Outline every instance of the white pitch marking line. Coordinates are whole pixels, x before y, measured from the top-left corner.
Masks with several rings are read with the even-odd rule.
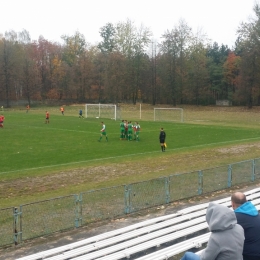
[[[62,164],[52,165],[39,167],[23,169],[19,170],[12,171],[0,172],[0,174],[5,174],[19,172],[25,171],[42,169],[61,166],[66,166],[70,165],[83,163],[90,162],[105,160],[120,158],[134,156],[156,153],[161,152],[159,151],[150,151],[152,152],[138,153],[125,155],[115,156],[111,157],[99,158],[88,160],[83,161],[73,162]],[[206,147],[208,146],[220,144],[226,144],[238,141],[247,141],[260,139],[260,137],[256,137],[256,138],[243,139],[239,140],[227,141],[223,142],[206,144],[191,146],[187,146],[179,148],[169,149],[166,150],[172,151],[177,150],[175,151],[182,150],[188,148]]]

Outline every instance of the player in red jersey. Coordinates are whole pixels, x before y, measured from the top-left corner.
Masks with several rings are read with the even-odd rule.
[[[46,117],[45,124],[49,123],[49,119],[50,115],[48,111],[46,111]]]
[[[61,107],[60,110],[62,114],[63,115],[64,115],[64,111],[65,111],[63,107]]]
[[[1,114],[0,117],[0,127],[3,128],[4,126],[4,122],[5,118],[4,115]]]

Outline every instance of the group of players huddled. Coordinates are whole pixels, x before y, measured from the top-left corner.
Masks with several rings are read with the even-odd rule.
[[[139,123],[137,122],[136,121],[133,125],[131,121],[123,120],[122,121],[120,124],[120,140],[126,140],[130,141],[134,140],[139,141],[139,135],[141,128]]]

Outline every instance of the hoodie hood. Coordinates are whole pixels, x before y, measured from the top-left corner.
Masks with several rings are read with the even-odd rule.
[[[231,229],[237,224],[237,220],[234,211],[225,206],[211,202],[210,201],[206,214],[206,220],[209,226],[209,230],[213,232],[216,231],[222,231],[226,230]]]
[[[249,201],[246,202],[236,209],[235,210],[235,211],[233,212],[246,214],[252,216],[256,216],[258,215],[258,211],[254,205]]]

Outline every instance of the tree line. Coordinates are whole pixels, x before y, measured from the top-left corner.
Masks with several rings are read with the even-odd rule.
[[[44,101],[48,100],[92,103],[96,102],[105,103],[131,102],[134,104],[139,101],[154,104],[169,104],[174,105],[187,104],[204,105],[215,104],[217,100],[227,100],[235,105],[246,105],[250,107],[260,104],[260,6],[256,3],[253,9],[255,17],[239,25],[237,31],[237,39],[234,47],[230,48],[226,45],[215,43],[211,44],[207,37],[200,32],[194,33],[183,18],[172,30],[166,30],[162,36],[160,42],[153,42],[151,29],[141,26],[137,28],[131,20],[114,24],[108,23],[100,29],[101,41],[95,45],[88,43],[80,31],[71,36],[65,35],[61,36],[63,43],[50,42],[42,36],[36,41],[31,41],[29,32],[25,30],[21,32],[9,31],[0,37],[0,101],[4,101],[8,108],[11,101],[26,100],[30,105],[32,101]]]

